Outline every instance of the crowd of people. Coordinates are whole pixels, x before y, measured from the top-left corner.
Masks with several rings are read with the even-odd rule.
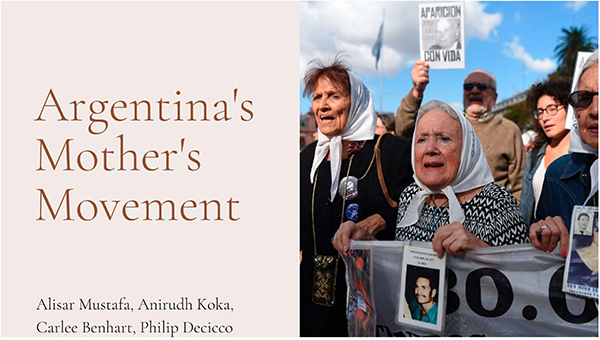
[[[376,116],[369,90],[338,57],[329,65],[314,61],[305,77],[305,95],[312,96],[312,107],[318,126],[318,140],[300,153],[300,278],[301,336],[347,336],[344,266],[339,257],[348,255],[350,240],[430,241],[437,256],[462,254],[473,249],[531,242],[536,249],[551,252],[559,246],[562,257],[568,256],[571,214],[575,205],[598,206],[598,51],[587,60],[577,82],[576,90],[570,94],[570,80],[558,79],[535,84],[528,92],[527,104],[531,110],[536,137],[527,154],[517,124],[491,113],[497,98],[495,75],[483,70],[473,70],[463,82],[463,112],[435,99],[422,103],[429,80],[429,68],[426,62],[417,60],[411,73],[413,87],[402,100],[395,117],[395,129],[387,116]],[[425,317],[435,304],[430,282],[423,279],[421,287],[415,287],[415,293],[423,291],[421,299],[429,304],[427,310],[410,309],[413,315]],[[568,104],[575,109],[575,117],[571,129],[566,129]]]

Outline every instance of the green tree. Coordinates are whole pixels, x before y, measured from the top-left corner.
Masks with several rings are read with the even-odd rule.
[[[554,48],[555,56],[557,57],[559,65],[557,71],[558,75],[572,77],[577,56],[577,52],[582,51],[594,51],[597,47],[596,38],[589,36],[586,26],[576,27],[573,26],[568,29],[564,28],[561,30],[563,35],[559,39],[559,44]],[[553,74],[548,77],[558,76],[557,74]]]
[[[516,104],[509,107],[503,117],[512,121],[517,125],[522,132],[532,128],[531,117],[531,113],[527,109],[526,102],[523,102]]]

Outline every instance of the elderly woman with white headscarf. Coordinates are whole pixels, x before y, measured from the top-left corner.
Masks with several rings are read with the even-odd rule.
[[[418,112],[412,147],[412,159],[415,183],[407,187],[400,197],[396,233],[396,240],[405,241],[415,240],[433,242],[432,247],[441,257],[445,251],[451,255],[460,255],[466,251],[484,247],[527,243],[527,229],[521,216],[518,204],[514,197],[501,186],[495,184],[480,143],[474,132],[473,127],[459,111],[438,100],[430,100]],[[349,239],[372,239],[368,232],[352,223],[348,222],[341,226],[334,240],[334,245],[342,254],[349,250]]]
[[[552,163],[547,169],[536,214],[536,222],[530,226],[529,235],[534,247],[546,251],[552,252],[560,240],[560,251],[562,256],[566,256],[569,248],[569,233],[573,209],[575,205],[598,206],[598,51],[595,51],[587,60],[578,79],[577,90],[570,94],[567,101],[575,110],[575,117],[571,129],[569,154],[562,156]]]
[[[318,141],[306,147],[300,154],[300,306],[301,336],[347,336],[347,323],[345,309],[346,293],[344,264],[330,241],[342,222],[351,221],[381,239],[393,239],[396,218],[397,200],[404,188],[412,182],[412,171],[408,162],[410,146],[409,142],[388,134],[381,137],[375,134],[376,118],[369,89],[337,58],[329,66],[316,61],[305,75],[305,94],[312,95],[312,107],[319,130]]]

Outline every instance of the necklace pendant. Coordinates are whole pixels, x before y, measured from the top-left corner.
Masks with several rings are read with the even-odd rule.
[[[338,192],[343,199],[345,195],[345,200],[350,200],[356,198],[358,195],[358,179],[353,176],[348,176],[341,179],[338,189]]]

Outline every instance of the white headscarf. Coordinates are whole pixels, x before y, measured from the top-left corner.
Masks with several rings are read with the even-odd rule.
[[[350,80],[351,102],[348,120],[341,135],[330,138],[326,136],[319,130],[318,139],[310,175],[311,183],[313,183],[316,171],[322,161],[330,151],[331,169],[331,176],[330,201],[333,202],[338,189],[342,156],[342,140],[353,141],[359,141],[370,140],[374,138],[376,123],[376,114],[374,110],[370,92],[358,77],[352,73],[348,72]]]
[[[573,115],[573,119],[570,136],[570,144],[569,153],[576,153],[593,154],[598,156],[598,150],[591,147],[583,142],[579,133],[577,114]],[[590,169],[591,179],[591,188],[590,193],[584,204],[598,191],[598,178],[596,175],[598,172],[598,160],[596,159],[593,163]],[[584,72],[589,68],[598,65],[598,51],[595,51],[587,60],[579,76],[575,89],[579,90],[579,82]]]
[[[463,114],[456,109],[441,101],[437,100],[430,100],[422,106],[417,117],[411,150],[411,160],[414,174],[413,177],[416,183],[421,189],[413,198],[404,216],[398,227],[404,227],[412,225],[418,221],[419,214],[428,196],[435,193],[442,193],[449,199],[450,222],[464,222],[464,213],[457,198],[455,193],[465,192],[485,185],[494,182],[492,174],[483,152],[481,144],[475,133],[472,125]],[[447,112],[451,109],[457,117],[462,127],[462,138],[461,161],[456,178],[450,185],[445,187],[440,190],[432,191],[420,182],[416,175],[415,166],[415,147],[417,128],[421,118],[426,114],[433,109],[438,109]]]

